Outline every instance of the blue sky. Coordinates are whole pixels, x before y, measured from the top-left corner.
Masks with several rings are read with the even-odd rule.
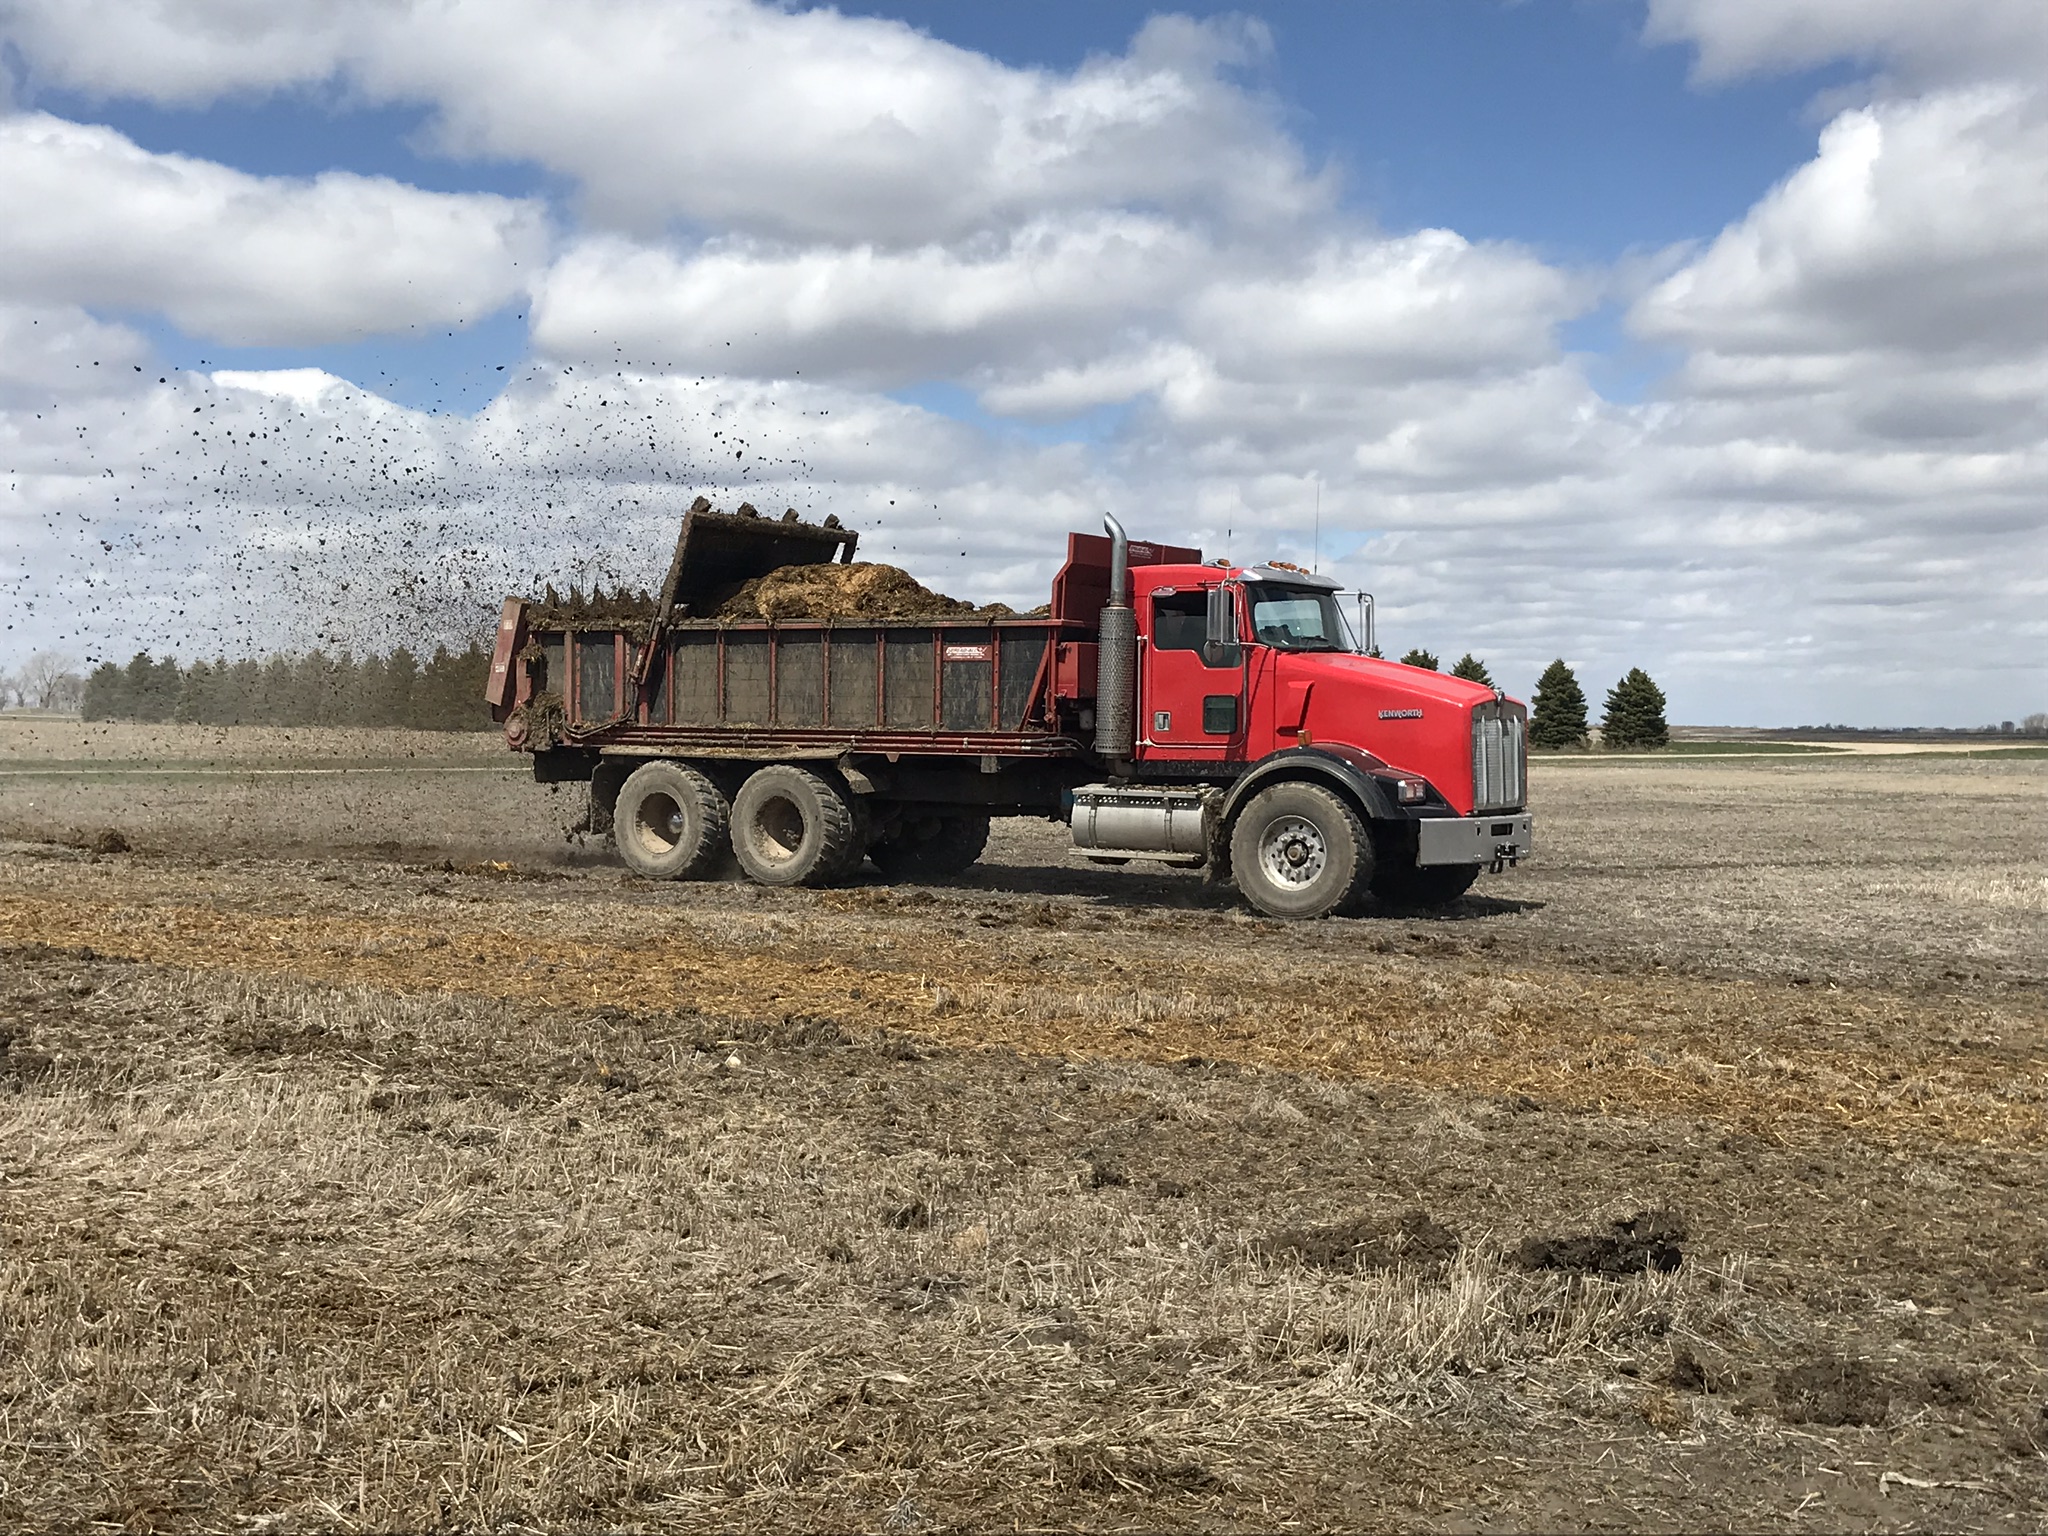
[[[1844,7],[1827,0],[1430,0],[1253,6],[899,4],[826,11],[737,0],[477,0],[278,9],[259,0],[9,0],[0,7],[0,421],[13,445],[0,490],[18,638],[90,651],[210,645],[209,623],[253,646],[294,643],[282,575],[388,565],[448,573],[433,623],[459,626],[463,592],[597,566],[638,574],[688,494],[780,500],[868,526],[864,547],[969,594],[1035,602],[1066,530],[1118,514],[1231,553],[1304,556],[1316,496],[1340,575],[1378,591],[1389,641],[1482,655],[1519,688],[1561,653],[1593,683],[1647,665],[1685,719],[1755,723],[1996,719],[2048,706],[2047,570],[2048,216],[2048,11],[2033,0]]]

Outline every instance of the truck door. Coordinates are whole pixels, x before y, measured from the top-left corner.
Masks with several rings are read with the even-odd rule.
[[[1244,728],[1243,666],[1209,667],[1203,653],[1207,621],[1207,589],[1159,589],[1152,594],[1140,697],[1139,742],[1141,755],[1158,759],[1238,760]]]

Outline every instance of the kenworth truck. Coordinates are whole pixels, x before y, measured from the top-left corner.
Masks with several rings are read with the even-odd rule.
[[[594,827],[609,827],[624,863],[646,879],[700,879],[731,865],[765,885],[831,885],[870,861],[885,879],[957,876],[983,853],[992,816],[1033,816],[1067,823],[1076,856],[1109,865],[1152,859],[1207,870],[1276,919],[1355,911],[1371,896],[1392,907],[1439,907],[1532,850],[1526,799],[1526,707],[1497,689],[1360,653],[1332,580],[1289,566],[1204,563],[1200,550],[1128,539],[1112,517],[1103,536],[1074,533],[1042,614],[992,617],[729,621],[708,616],[742,581],[783,567],[851,561],[858,535],[837,525],[714,512],[701,497],[689,511],[658,599],[505,602],[485,694],[511,748],[531,754],[537,780],[589,782]]]

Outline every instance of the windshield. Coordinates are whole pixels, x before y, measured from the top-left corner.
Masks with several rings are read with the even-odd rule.
[[[1262,583],[1249,585],[1254,633],[1259,642],[1278,649],[1301,651],[1355,651],[1357,647],[1334,593]]]

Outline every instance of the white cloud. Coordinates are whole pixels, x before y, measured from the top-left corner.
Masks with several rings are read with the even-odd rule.
[[[0,34],[15,45],[34,77],[53,80],[99,96],[125,96],[178,105],[200,105],[225,95],[253,93],[319,81],[332,73],[349,42],[376,8],[393,15],[394,6],[333,4],[281,5],[267,0],[0,0]]]
[[[533,205],[484,194],[433,194],[394,181],[335,172],[307,180],[256,177],[187,156],[149,153],[114,131],[37,113],[0,118],[0,206],[34,213],[0,220],[0,290],[17,299],[161,312],[187,332],[231,343],[300,343],[342,339],[478,318],[517,294],[523,281],[520,261],[536,266],[544,251],[542,216]]]
[[[1315,251],[1305,271],[1226,280],[1202,292],[1191,304],[1190,331],[1230,373],[1242,377],[1338,377],[1355,386],[1451,375],[1477,376],[1539,364],[1556,355],[1555,326],[1584,306],[1568,276],[1527,255],[1500,247],[1474,246],[1450,230],[1426,230],[1406,238],[1333,240]]]
[[[2048,127],[2037,102],[2008,87],[1982,87],[1844,112],[1821,135],[1818,154],[1718,237],[1700,256],[1653,288],[1635,307],[1634,324],[1646,336],[1720,356],[1803,356],[1891,348],[1925,357],[1966,355],[1980,360],[2036,352],[2048,343]]]
[[[1243,224],[1291,220],[1325,205],[1328,195],[1265,104],[1225,79],[1227,68],[1262,56],[1269,44],[1257,22],[1155,17],[1122,56],[1093,58],[1069,74],[1011,68],[887,20],[726,0],[450,0],[431,6],[352,0],[280,10],[251,0],[151,0],[139,16],[115,0],[8,0],[4,29],[40,77],[104,94],[183,102],[239,91],[266,91],[336,76],[372,99],[427,102],[435,111],[432,139],[451,155],[530,161],[573,179],[594,222],[646,234],[677,218],[766,237],[912,245],[960,238],[1057,209],[1134,201]]]
[[[583,241],[555,263],[535,294],[534,333],[537,346],[554,356],[658,359],[672,367],[773,377],[797,374],[896,383],[1034,357],[1050,362],[1093,347],[1101,333],[1140,323],[1170,304],[1214,258],[1191,231],[1158,218],[1104,211],[1084,218],[1042,221],[958,248],[768,247],[742,240],[716,242],[686,256],[609,237]]]
[[[0,302],[0,410],[54,407],[58,401],[133,393],[135,372],[154,361],[147,340],[127,327],[97,321],[77,308]]]
[[[2002,79],[2036,82],[2048,73],[2048,9],[2037,0],[1966,0],[1956,4],[1933,0],[1649,0],[1644,37],[1652,43],[1690,42],[1698,48],[1697,74],[1702,81],[1719,82],[1754,73],[1790,72],[1840,60],[1892,67],[1921,82]]]

